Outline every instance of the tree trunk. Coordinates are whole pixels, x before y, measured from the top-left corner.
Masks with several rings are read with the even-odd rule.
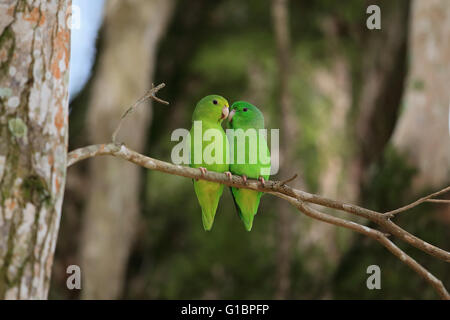
[[[292,109],[292,97],[290,92],[291,63],[289,22],[288,9],[288,0],[272,0],[272,14],[274,31],[277,50],[279,90],[280,123],[280,148],[279,152],[280,156],[279,175],[284,179],[290,174],[299,170],[294,164],[297,136],[298,136],[296,118]],[[277,232],[278,235],[276,284],[275,299],[286,299],[289,294],[290,288],[290,273],[292,238],[292,208],[286,201],[279,201],[277,204],[278,213]]]
[[[54,253],[58,233],[65,182],[66,168],[68,121],[68,80],[70,33],[66,20],[70,1],[52,0],[27,2],[13,0],[0,3],[0,206],[0,299],[46,299],[48,293]]]
[[[106,2],[106,12],[103,35],[103,50],[100,55],[98,70],[94,81],[88,116],[90,140],[94,143],[109,141],[121,115],[126,107],[130,105],[150,87],[153,74],[157,44],[166,27],[174,2],[166,0],[145,0],[125,1],[111,0]],[[84,287],[81,298],[94,299],[105,299],[118,298],[122,290],[128,257],[137,225],[141,168],[114,158],[93,159],[90,168],[91,189],[83,224],[81,251],[81,263]],[[139,111],[131,115],[124,123],[118,138],[134,149],[140,151],[144,149],[150,118],[150,106],[142,106]]]
[[[362,187],[368,182],[370,165],[379,160],[393,132],[397,120],[403,94],[407,68],[407,40],[409,21],[409,14],[410,0],[401,0],[386,2],[380,0],[375,2],[366,2],[379,5],[382,13],[382,23],[381,30],[365,30],[365,37],[369,40],[362,44],[365,49],[361,69],[363,73],[361,92],[357,101],[358,114],[356,121],[356,132],[358,152],[352,168],[354,182]]]
[[[412,188],[414,192],[421,192],[425,188],[438,188],[450,181],[450,147],[449,116],[450,98],[449,94],[450,76],[450,2],[446,0],[433,0],[431,1],[414,1],[412,8],[412,23],[409,41],[411,50],[411,64],[404,100],[404,110],[394,133],[393,142],[397,149],[405,155],[408,160],[418,171],[414,178]]]

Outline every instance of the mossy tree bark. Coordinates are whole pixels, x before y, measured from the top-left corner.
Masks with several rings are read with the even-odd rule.
[[[10,0],[0,2],[0,299],[46,299],[48,291],[55,247],[57,239],[65,183],[66,169],[68,121],[68,82],[70,31],[67,24],[68,12],[71,1],[52,0],[42,1],[38,0],[32,1]]]

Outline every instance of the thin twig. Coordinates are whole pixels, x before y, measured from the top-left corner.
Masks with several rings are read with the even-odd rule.
[[[165,87],[165,83],[162,83],[155,87],[152,83],[152,88],[148,90],[146,94],[144,95],[139,99],[123,113],[115,130],[112,135],[112,142],[116,144],[117,143],[116,138],[117,135],[125,118],[130,114],[135,111],[136,108],[142,103],[150,99],[152,99],[160,103],[168,105],[170,103],[157,97],[156,94],[158,91]]]
[[[403,212],[412,208],[424,202],[427,202],[429,199],[434,198],[440,195],[450,191],[450,186],[448,186],[448,187],[419,199],[416,201],[412,203],[394,210],[385,213],[385,215],[393,217],[395,215],[401,212]]]
[[[285,185],[290,182],[291,182],[297,178],[298,176],[298,174],[293,174],[295,175],[290,178],[285,180],[284,180],[279,183],[281,185]]]

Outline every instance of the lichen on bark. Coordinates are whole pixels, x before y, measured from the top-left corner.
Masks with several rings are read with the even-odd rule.
[[[39,0],[31,1],[12,0],[0,3],[0,299],[45,299],[47,295],[61,211],[66,171],[68,111],[68,80],[70,33],[67,23],[67,15],[70,1],[53,0],[49,1]]]

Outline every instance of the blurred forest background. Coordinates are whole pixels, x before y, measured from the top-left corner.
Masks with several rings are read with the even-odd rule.
[[[450,141],[449,130],[450,76],[450,0],[347,1],[265,0],[191,0],[105,0],[92,75],[82,91],[72,101],[70,119],[70,149],[109,140],[122,112],[154,84],[167,83],[159,95],[172,104],[143,106],[123,125],[119,139],[144,154],[167,161],[176,142],[169,141],[175,128],[190,128],[192,112],[199,98],[212,93],[223,95],[230,101],[247,100],[260,107],[265,115],[267,128],[281,128],[282,169],[274,179],[285,179],[296,173],[301,177],[291,185],[316,193],[381,211],[391,210],[450,183]],[[246,232],[236,213],[230,193],[225,189],[212,232],[203,232],[200,210],[190,179],[149,171],[117,159],[105,157],[83,162],[69,170],[50,294],[53,299],[106,298],[119,299],[391,299],[433,299],[438,297],[427,283],[374,240],[310,219],[270,195],[264,196],[252,232]],[[444,249],[450,248],[450,205],[426,204],[396,217],[398,224],[423,239]],[[396,241],[398,246],[416,259],[450,287],[450,271],[446,263]],[[66,289],[66,267],[71,264],[81,265],[83,279],[81,291]],[[366,8],[373,3],[381,7],[381,30],[368,30]],[[373,263],[381,268],[381,290],[367,290],[367,267]]]

